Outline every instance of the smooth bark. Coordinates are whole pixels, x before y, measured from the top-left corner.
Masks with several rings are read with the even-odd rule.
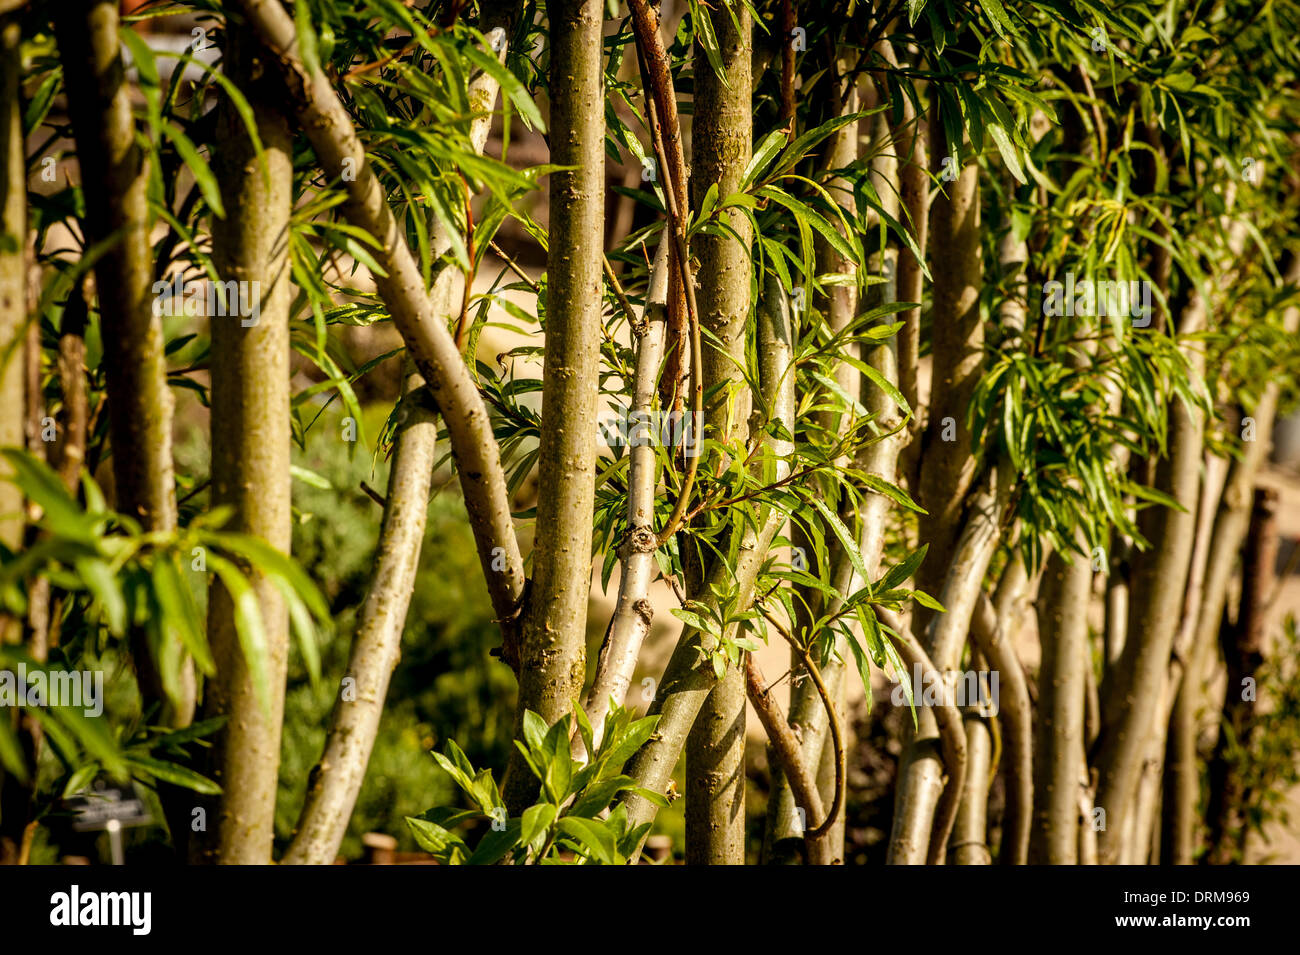
[[[521,638],[516,738],[522,738],[524,712],[536,712],[549,726],[579,706],[585,676],[586,624],[591,575],[592,512],[594,499],[601,329],[604,207],[604,101],[602,59],[603,5],[597,0],[565,0],[547,5],[550,35],[551,162],[569,168],[551,174],[547,317],[539,448],[538,497],[531,591],[525,606]],[[506,776],[505,799],[516,813],[529,804],[538,783],[516,749]]]
[[[705,702],[686,743],[686,860],[688,864],[743,864],[745,836],[744,759],[745,675],[741,667],[730,667]],[[692,244],[700,263],[697,275],[700,324],[711,336],[701,355],[705,393],[715,390],[705,407],[706,436],[726,442],[747,439],[751,400],[742,377],[750,302],[749,221],[735,209],[726,214],[738,237],[700,234]],[[694,57],[695,85],[692,130],[693,202],[698,209],[709,187],[716,185],[720,197],[737,191],[750,157],[752,136],[751,25],[747,9],[699,13],[711,17],[720,50],[722,75],[714,71],[702,47],[697,45]]]
[[[251,105],[262,147],[260,154],[235,107],[223,103],[219,124],[221,147],[214,162],[227,215],[213,224],[214,263],[222,280],[247,286],[259,312],[255,321],[233,314],[210,316],[211,368],[212,505],[234,509],[228,529],[251,536],[287,555],[291,546],[289,261],[289,223],[293,200],[292,134],[266,73],[268,66],[254,40],[231,34],[224,50],[224,69]],[[222,787],[215,829],[211,829],[199,857],[220,864],[267,864],[271,859],[289,641],[288,609],[275,583],[254,568],[245,568],[263,623],[269,700],[259,698],[238,634],[234,601],[215,573],[209,589],[208,634],[217,671],[205,684],[204,717],[226,716],[213,756],[214,778]]]

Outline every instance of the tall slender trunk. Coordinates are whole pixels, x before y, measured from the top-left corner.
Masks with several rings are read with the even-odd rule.
[[[0,417],[0,447],[22,448],[25,443],[24,337],[27,319],[26,250],[28,239],[20,67],[21,26],[16,13],[0,17],[0,161],[3,165],[0,174],[0,406],[6,410]],[[24,530],[23,495],[15,483],[0,479],[0,543],[14,552],[20,549]],[[0,624],[0,643],[19,638],[15,620],[12,634]],[[8,465],[0,463],[0,474],[8,474]]]
[[[704,700],[717,682],[711,667],[700,664],[705,642],[700,632],[690,628],[681,636],[666,668],[650,712],[660,717],[654,736],[635,753],[624,770],[640,786],[663,794]],[[788,295],[774,278],[768,278],[757,308],[760,341],[772,343],[761,355],[760,380],[766,402],[776,420],[792,433],[795,407],[793,375],[788,372],[795,337]],[[735,531],[741,537],[733,569],[714,564],[708,583],[734,592],[739,613],[752,607],[756,577],[767,557],[771,542],[785,522],[785,515],[773,508],[761,509],[756,527],[748,525]],[[628,817],[633,826],[653,820],[656,806],[641,796],[627,796]],[[792,449],[791,443],[769,438],[774,455],[788,456]],[[709,587],[700,594],[703,602],[717,604]]]
[[[0,16],[0,220],[0,406],[6,410],[0,417],[0,447],[21,448],[25,446],[26,400],[24,366],[27,313],[26,275],[27,219],[20,69],[21,28],[17,14]],[[15,863],[21,855],[34,778],[21,779],[0,767],[0,865]],[[0,544],[13,553],[22,550],[25,526],[23,493],[9,479],[9,466],[0,460]],[[0,645],[21,642],[23,629],[19,617],[0,613]],[[18,730],[24,723],[17,708],[7,707],[0,714],[0,718]],[[25,731],[21,737],[24,761],[35,749],[35,740]]]
[[[933,594],[942,585],[961,528],[962,512],[976,472],[968,414],[971,400],[983,363],[984,328],[979,315],[979,294],[983,275],[979,172],[979,164],[972,159],[965,163],[953,181],[943,183],[931,206],[929,218],[929,248],[933,306],[931,399],[920,464],[918,502],[928,513],[919,519],[920,539],[930,546],[917,576],[918,587]],[[934,146],[932,162],[953,157],[961,144],[947,142],[937,112],[931,111],[930,138]]]
[[[1014,613],[999,614],[988,597],[982,594],[972,622],[972,639],[999,678],[1000,695],[997,717],[1002,728],[1006,787],[1007,792],[998,862],[1002,865],[1024,865],[1027,861],[1032,818],[1033,784],[1032,708],[1025,676],[1012,644],[1012,635],[1018,630]],[[1023,561],[1018,560],[1017,550],[999,586],[1014,587],[1014,578],[1026,579]]]
[[[603,5],[597,0],[563,0],[548,5],[551,52],[550,77],[552,163],[574,168],[552,174],[550,186],[550,229],[546,339],[539,451],[539,485],[531,594],[525,607],[521,642],[516,736],[522,732],[523,712],[531,709],[550,725],[577,706],[585,679],[586,622],[591,573],[592,514],[594,501],[604,216],[604,104],[602,54]],[[507,777],[506,800],[514,812],[526,807],[537,784],[516,750]]]
[[[1214,524],[1187,670],[1175,705],[1180,728],[1192,720],[1204,698],[1203,671],[1216,646],[1229,584],[1248,530],[1256,478],[1269,449],[1280,395],[1280,382],[1270,379],[1249,416],[1249,439],[1243,440],[1243,454],[1230,465]],[[1195,850],[1196,801],[1199,795],[1199,767],[1194,760],[1194,728],[1172,731],[1171,743],[1176,740],[1178,757],[1170,762],[1169,829],[1167,840],[1170,863],[1186,864],[1191,861]],[[1300,254],[1291,252],[1284,268],[1283,281],[1288,284],[1300,283]],[[1300,306],[1291,306],[1283,313],[1282,328],[1292,336],[1300,330]]]
[[[231,31],[224,54],[224,68],[252,106],[263,151],[260,156],[241,117],[230,103],[223,104],[216,167],[227,217],[213,223],[214,262],[222,280],[246,284],[258,309],[255,322],[232,315],[210,317],[211,352],[212,505],[234,508],[230,529],[261,539],[285,554],[291,547],[289,262],[289,223],[293,200],[292,135],[266,75],[269,65],[254,41]],[[210,590],[207,627],[217,670],[205,687],[204,716],[227,716],[214,753],[214,777],[223,788],[215,829],[205,841],[200,857],[219,864],[257,864],[271,861],[289,636],[287,607],[273,582],[246,567],[260,608],[265,633],[269,700],[260,699],[238,638],[233,598],[215,575]]]
[[[952,862],[959,865],[991,865],[987,831],[987,808],[992,752],[992,737],[987,723],[977,711],[968,708],[964,715],[967,763],[963,790],[949,848]]]
[[[620,550],[621,570],[616,606],[599,653],[595,675],[584,708],[593,731],[593,743],[599,747],[604,728],[604,720],[612,702],[621,705],[634,674],[641,646],[651,627],[654,610],[647,595],[656,570],[656,535],[653,527],[656,480],[656,453],[651,441],[641,434],[629,449],[627,531]],[[668,268],[670,239],[662,237],[652,266],[641,328],[637,330],[637,362],[632,384],[633,396],[629,418],[631,422],[650,422],[659,371],[664,356]]]
[[[1001,535],[1010,491],[1009,463],[1004,461],[986,474],[971,499],[969,512],[953,553],[944,584],[937,597],[947,612],[933,615],[926,633],[925,651],[941,675],[957,669],[983,589],[983,581]],[[952,821],[936,817],[941,794],[946,798],[940,765],[932,756],[942,729],[931,707],[918,707],[918,727],[905,747],[896,791],[895,810],[888,857],[890,864],[921,864],[936,857],[943,859],[942,847],[949,833],[943,827]]]
[[[742,667],[730,667],[706,700],[686,743],[686,857],[688,864],[743,864],[745,843],[745,675]],[[750,304],[749,220],[733,211],[728,222],[740,237],[701,235],[694,244],[700,263],[697,279],[701,326],[716,337],[701,353],[704,391],[723,385],[705,406],[705,431],[721,440],[746,440],[752,402],[742,378]],[[734,11],[739,28],[727,11],[699,14],[711,17],[721,53],[723,75],[719,76],[698,44],[694,53],[693,200],[697,209],[709,187],[715,184],[721,197],[737,191],[750,157],[752,136],[751,25],[748,11],[741,6]]]
[[[82,178],[95,175],[98,185],[85,191],[87,241],[94,244],[118,236],[95,265],[117,509],[139,521],[146,530],[167,531],[176,527],[177,514],[172,459],[173,400],[167,385],[162,319],[154,314],[151,292],[153,263],[148,234],[147,160],[138,144],[124,65],[120,53],[118,5],[114,0],[70,0],[56,9],[55,24]],[[172,725],[187,725],[193,717],[195,692],[193,668],[185,654],[148,647],[142,633],[133,638],[134,657],[146,698],[164,701],[163,720]],[[163,674],[161,661],[174,657],[182,661],[178,673]]]
[[[330,864],[337,856],[359,793],[378,731],[392,671],[397,663],[426,524],[436,445],[436,417],[421,376],[409,366],[404,387],[405,403],[394,443],[386,502],[371,584],[362,608],[346,671],[354,681],[355,693],[336,698],[322,756],[313,769],[295,835],[282,860],[285,864]],[[482,152],[490,131],[500,84],[487,71],[480,71],[469,80],[468,95],[478,117],[470,123],[469,139],[476,152]],[[449,267],[438,272],[429,294],[437,314],[449,323],[463,301],[464,273]],[[482,3],[478,27],[492,49],[504,58],[510,10],[504,0]],[[440,220],[431,231],[430,246],[435,259],[451,247],[449,227]]]
[[[1030,845],[1031,863],[1076,864],[1078,848],[1078,773],[1084,750],[1085,667],[1090,666],[1086,612],[1092,585],[1092,568],[1087,555],[1054,553],[1048,559],[1037,604],[1042,654],[1038,683],[1039,718],[1035,748],[1037,755],[1034,783],[1035,819]]]
[[[1143,760],[1153,731],[1163,735],[1165,727],[1154,726],[1176,629],[1180,618],[1193,543],[1200,484],[1203,426],[1200,411],[1174,396],[1169,412],[1170,454],[1158,463],[1156,485],[1180,504],[1181,510],[1166,507],[1150,508],[1142,514],[1142,535],[1153,544],[1154,554],[1142,558],[1135,573],[1126,642],[1103,699],[1103,732],[1098,741],[1097,765],[1100,777],[1097,805],[1105,811],[1105,827],[1099,835],[1099,862],[1112,865],[1120,860],[1125,842],[1125,826],[1131,825]],[[1205,305],[1198,292],[1192,289],[1182,314],[1178,333],[1185,337],[1205,328]],[[1195,372],[1204,355],[1197,346],[1186,349]]]
[[[824,806],[836,804],[834,788],[836,776],[829,730],[830,717],[797,652],[791,652],[792,681],[789,723],[799,727],[803,757],[815,767]],[[769,799],[766,843],[773,847],[801,836],[793,810],[794,800],[789,781],[777,772]],[[858,298],[856,285],[831,286],[822,305],[829,330],[836,333],[849,325],[858,314]],[[858,158],[859,124],[851,124],[839,130],[829,139],[825,163],[830,170],[848,167]],[[836,634],[836,656],[820,670],[840,718],[844,712],[845,665],[848,649],[843,636]],[[834,538],[827,543],[832,577],[837,590],[847,596],[865,584],[857,579],[847,552]],[[819,237],[814,244],[818,273],[854,273],[855,265],[835,251],[829,243]],[[834,381],[848,395],[857,395],[863,390],[862,375],[852,364],[844,360],[835,365]],[[851,217],[855,206],[850,184],[838,176],[827,185],[829,193]],[[888,456],[897,444],[891,440],[874,445],[867,453],[878,459],[876,472],[888,461],[886,480],[892,480],[893,461]],[[863,540],[860,549],[870,570],[875,571],[881,540],[873,542]],[[842,812],[834,825],[835,832],[826,834],[837,858],[843,854]],[[797,604],[801,612],[806,606],[817,607],[823,602],[820,592],[805,587],[803,597]],[[832,411],[819,412],[820,425],[837,434],[844,431]],[[847,115],[859,109],[857,88],[848,90],[842,112]],[[839,515],[852,528],[859,517],[844,507]],[[858,358],[856,344],[845,348],[850,358]],[[888,188],[881,188],[881,196],[893,195]],[[892,382],[896,376],[883,369]]]
[[[400,656],[401,639],[418,567],[436,456],[437,417],[428,405],[423,380],[416,372],[408,374],[394,449],[373,579],[362,608],[346,674],[353,682],[353,693],[336,698],[323,755],[312,772],[294,838],[282,860],[284,864],[330,864],[335,860],[364,779],[366,767],[378,731],[390,678]]]

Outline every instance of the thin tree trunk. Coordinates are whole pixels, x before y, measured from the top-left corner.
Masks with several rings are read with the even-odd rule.
[[[1090,561],[1084,554],[1055,552],[1048,558],[1038,602],[1038,616],[1042,653],[1038,684],[1039,717],[1035,749],[1038,755],[1035,767],[1035,821],[1030,846],[1030,862],[1041,864],[1076,864],[1078,847],[1078,773],[1084,750],[1085,668],[1089,666],[1087,611],[1093,577]]]
[[[829,841],[812,836],[809,831],[814,820],[824,819],[824,810],[816,779],[803,758],[798,738],[773,698],[752,655],[746,655],[746,694],[769,738],[769,752],[775,765],[779,765],[784,779],[788,780],[799,808],[803,815],[799,828],[803,830],[806,853],[810,864],[826,865],[833,861]]]
[[[1014,650],[1011,635],[1014,629],[1011,615],[998,615],[989,597],[981,594],[972,623],[971,633],[973,641],[999,677],[998,718],[1003,729],[1007,797],[998,862],[1005,865],[1026,865],[1032,820],[1033,792],[1033,714],[1024,672]],[[1006,573],[1018,573],[1013,569],[1018,565],[1020,574],[1024,574],[1024,562],[1016,561]]]
[[[933,363],[929,417],[921,455],[918,502],[928,513],[919,518],[919,537],[930,546],[917,577],[918,587],[932,593],[943,583],[961,528],[963,509],[976,474],[968,412],[983,363],[984,330],[979,311],[979,293],[983,275],[978,162],[968,160],[953,182],[944,183],[930,210],[930,267],[933,278]],[[936,145],[931,161],[951,156],[960,144],[947,144],[936,112],[931,116],[930,139]]]
[[[602,56],[603,6],[596,0],[566,0],[548,5],[551,59],[551,162],[574,168],[552,174],[550,188],[550,230],[546,335],[539,451],[539,488],[531,591],[524,611],[515,735],[521,737],[524,711],[533,711],[551,725],[579,705],[585,674],[587,608],[590,586],[601,328],[604,207],[604,102]],[[538,783],[515,750],[507,776],[505,797],[512,811],[521,811],[530,801]]]
[[[1202,455],[1202,413],[1173,396],[1170,409],[1170,454],[1158,464],[1157,486],[1175,499],[1183,510],[1161,507],[1148,509],[1143,515],[1142,533],[1154,546],[1154,554],[1142,558],[1135,573],[1126,642],[1103,699],[1103,731],[1098,743],[1100,781],[1097,802],[1105,813],[1105,827],[1099,835],[1099,862],[1114,865],[1122,856],[1125,828],[1132,820],[1143,761],[1153,730],[1163,735],[1165,728],[1153,725],[1183,602],[1194,537]],[[1198,291],[1192,290],[1178,330],[1183,337],[1201,330],[1205,323],[1205,308]],[[1194,345],[1187,349],[1194,371],[1204,354]]]
[[[383,521],[375,562],[375,573],[358,622],[347,669],[351,691],[336,698],[323,753],[312,772],[295,835],[282,860],[284,864],[332,864],[344,839],[377,734],[391,675],[399,657],[402,634],[417,571],[435,459],[436,413],[425,403],[424,379],[408,368],[402,422],[396,434]],[[489,73],[480,70],[469,81],[468,95],[479,116],[471,123],[469,137],[475,151],[481,153],[489,134],[500,84]],[[429,295],[444,322],[449,322],[463,301],[464,275],[459,269],[443,269],[436,276]],[[510,11],[506,3],[483,4],[478,25],[491,49],[504,58]],[[430,245],[434,258],[445,254],[451,244],[448,227],[440,221],[432,228]]]
[[[351,682],[335,701],[324,753],[312,773],[295,835],[282,861],[286,864],[330,864],[335,860],[364,779],[366,767],[376,738],[392,672],[400,655],[401,639],[418,568],[436,454],[437,417],[425,403],[424,380],[414,372],[407,379],[389,479],[383,521],[375,561],[375,573],[361,611],[346,675]]]
[[[152,296],[152,257],[148,239],[147,160],[138,144],[124,66],[120,53],[118,5],[114,0],[72,0],[58,7],[55,23],[82,179],[93,173],[98,187],[86,189],[86,233],[91,245],[118,236],[94,266],[103,345],[113,465],[118,509],[154,532],[173,530],[177,519],[172,456],[173,400],[166,382],[165,341],[161,318],[154,314]],[[135,660],[146,697],[164,701],[162,721],[180,727],[192,721],[195,699],[194,673],[188,658],[178,651],[179,672],[164,676],[159,667],[174,654],[146,646],[142,633],[133,638]]]
[[[941,864],[945,858],[949,836],[955,823],[963,791],[967,758],[965,729],[960,711],[947,700],[941,700],[938,706],[918,706],[917,711],[923,726],[904,756],[904,764],[912,778],[912,787],[897,806],[890,846],[890,864]],[[877,608],[878,618],[900,636],[896,646],[910,674],[920,669],[925,685],[933,686],[942,680],[942,674],[898,615],[883,608]],[[936,765],[927,767],[925,773],[913,774],[915,766],[942,762],[942,770]],[[932,733],[925,727],[927,719],[934,726]]]
[[[4,163],[0,181],[0,377],[0,406],[6,410],[0,417],[0,447],[23,448],[25,441],[24,337],[27,319],[27,281],[26,252],[28,231],[25,183],[25,153],[22,129],[21,72],[21,26],[16,13],[0,17],[0,163]],[[17,485],[0,476],[0,543],[15,553],[21,548],[25,523],[23,495]],[[15,641],[20,637],[16,625],[0,627],[0,643]],[[0,462],[0,475],[7,476],[11,469]]]
[[[18,15],[0,15],[0,163],[4,164],[0,174],[0,408],[0,447],[21,449],[25,446],[26,394],[24,366],[27,313],[27,217],[21,93],[21,28]],[[0,865],[15,863],[22,856],[23,830],[28,818],[35,781],[30,774],[23,779],[0,768]],[[0,459],[0,544],[13,553],[22,549],[26,524],[24,496],[18,486],[8,479],[12,469]],[[20,733],[23,763],[35,768],[35,741],[18,708],[7,707],[0,712],[0,718]],[[19,643],[23,637],[21,619],[4,613],[0,615],[0,646]]]
[[[211,361],[212,505],[233,508],[230,530],[256,537],[287,555],[291,547],[289,266],[288,257],[289,221],[293,203],[292,135],[266,71],[265,57],[252,40],[231,32],[224,53],[224,69],[250,102],[262,145],[260,157],[242,119],[232,105],[224,104],[219,121],[221,147],[215,163],[227,214],[213,224],[213,260],[222,280],[245,284],[259,312],[251,325],[237,315],[211,316]],[[205,685],[204,717],[227,716],[214,752],[214,778],[222,787],[216,828],[205,841],[200,858],[220,864],[265,864],[271,861],[289,639],[288,610],[275,584],[253,568],[244,568],[256,595],[264,626],[269,700],[259,698],[237,633],[235,604],[215,574],[209,593],[208,632],[217,671]]]
[[[1009,465],[1005,463],[989,471],[972,499],[970,512],[951,559],[946,580],[937,598],[947,611],[933,616],[928,629],[925,650],[941,674],[957,669],[975,609],[982,591],[985,574],[1000,539],[1009,490],[1005,472]],[[906,747],[900,768],[889,854],[890,864],[919,864],[925,860],[927,845],[933,857],[934,840],[947,837],[934,814],[935,802],[941,783],[937,762],[927,756],[942,731],[929,707],[918,708],[918,728]]]
[[[741,667],[730,667],[706,700],[686,742],[686,863],[743,865],[745,842],[745,675]],[[746,440],[751,401],[742,379],[750,301],[749,221],[736,210],[728,222],[740,237],[701,234],[693,244],[700,264],[697,276],[700,323],[713,336],[701,354],[704,391],[722,386],[705,407],[706,432],[721,441]],[[738,189],[751,154],[752,127],[751,26],[748,10],[740,6],[734,12],[739,29],[727,11],[699,13],[711,17],[719,46],[723,75],[717,75],[698,43],[694,55],[695,90],[692,129],[693,200],[697,209],[712,184],[723,197]]]
[[[1176,707],[1178,728],[1171,727],[1171,745],[1177,745],[1177,754],[1171,758],[1171,790],[1168,794],[1170,829],[1166,840],[1172,864],[1190,864],[1195,850],[1196,801],[1199,795],[1199,768],[1195,762],[1194,717],[1204,697],[1203,678],[1205,667],[1216,645],[1231,577],[1246,537],[1257,476],[1270,447],[1280,393],[1280,382],[1270,379],[1242,427],[1243,453],[1231,463],[1215,518],[1202,592],[1195,620],[1195,631]],[[1287,334],[1294,335],[1300,330],[1300,306],[1291,306],[1283,312],[1282,328]],[[1300,283],[1300,254],[1291,252],[1285,265],[1283,279],[1286,284]]]
[[[963,790],[949,848],[952,863],[959,865],[990,865],[992,860],[987,841],[987,808],[992,752],[992,738],[987,724],[977,711],[967,710],[964,719],[966,742],[967,764]]]
[[[642,645],[651,628],[653,610],[647,594],[657,568],[655,557],[656,537],[653,526],[656,479],[656,456],[652,441],[641,431],[640,424],[650,422],[659,371],[664,355],[668,267],[670,240],[665,236],[660,242],[651,271],[642,327],[634,331],[638,340],[637,363],[632,384],[633,398],[628,419],[637,432],[629,450],[627,531],[620,549],[621,567],[618,597],[607,633],[599,653],[595,675],[584,708],[593,731],[593,743],[598,747],[603,737],[605,717],[612,703],[621,705],[633,677]]]
[[[825,759],[829,746],[829,715],[797,652],[791,652],[791,680],[790,725],[798,727],[804,760],[816,768]],[[777,771],[768,803],[766,843],[772,848],[800,837],[794,812],[794,797],[789,782]],[[857,315],[858,298],[856,285],[831,286],[821,306],[830,332],[837,333],[850,324]],[[848,168],[858,157],[859,124],[849,124],[832,135],[827,143],[825,164],[828,169]],[[847,596],[865,584],[857,579],[846,551],[833,537],[827,544],[832,577],[838,592]],[[822,675],[841,714],[843,710],[844,660],[849,651],[842,635],[835,635],[835,657],[822,668]],[[819,273],[851,273],[856,267],[837,253],[829,243],[819,237],[813,244]],[[851,363],[844,361],[836,363],[833,378],[840,389],[851,396],[862,392],[861,374]],[[828,182],[828,191],[851,218],[855,210],[850,184],[838,177]],[[828,806],[835,804],[834,793],[825,787],[834,785],[834,765],[816,770],[823,803]],[[821,594],[812,588],[802,588],[802,597],[797,603],[800,613],[823,602]],[[842,433],[841,423],[833,412],[825,410],[816,413],[819,424],[830,432]],[[858,110],[857,89],[850,89],[845,97],[844,115]],[[860,549],[866,562],[880,549],[862,541]],[[843,510],[840,515],[851,528],[858,516]],[[795,543],[810,553],[812,548],[799,532]],[[867,452],[883,457],[887,441]],[[851,358],[858,358],[856,344],[845,348]],[[840,834],[835,855],[842,855],[842,828]],[[892,465],[886,480],[892,480]]]
[[[624,770],[640,786],[662,794],[686,743],[686,738],[709,692],[717,682],[711,667],[698,665],[705,647],[701,633],[690,628],[683,633],[669,661],[650,712],[660,717],[655,735],[632,756]],[[756,310],[761,353],[760,380],[766,402],[774,418],[789,430],[793,427],[795,407],[793,375],[788,372],[794,345],[794,330],[788,297],[774,276],[769,276]],[[739,613],[752,607],[756,577],[766,559],[772,541],[787,519],[776,509],[764,509],[759,515],[756,527],[744,526],[733,571],[724,566],[714,566],[708,582],[736,593],[736,608]],[[653,820],[656,810],[654,804],[634,794],[625,799],[632,826]],[[790,455],[791,442],[770,439],[773,452],[778,458]],[[717,604],[708,587],[701,592],[702,601]]]

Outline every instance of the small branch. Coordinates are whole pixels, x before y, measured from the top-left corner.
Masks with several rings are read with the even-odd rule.
[[[820,671],[807,648],[801,645],[784,625],[759,601],[758,605],[766,618],[786,641],[799,657],[802,664],[812,680],[827,714],[835,762],[835,791],[832,805],[824,820],[807,834],[816,839],[829,831],[842,809],[844,800],[845,753],[839,723],[832,698]]]
[[[960,712],[956,707],[945,701],[935,708],[939,730],[941,749],[948,779],[935,812],[935,823],[931,833],[926,863],[933,865],[942,863],[946,852],[946,845],[957,816],[966,770],[966,748],[964,722]],[[898,649],[908,667],[915,669],[918,663],[922,670],[924,682],[931,685],[946,685],[917,640],[900,616],[888,609],[877,607],[875,611],[879,619],[899,635]]]
[[[592,727],[596,746],[601,741],[605,716],[612,701],[621,703],[631,682],[644,638],[648,634],[653,614],[648,598],[648,589],[655,570],[657,542],[651,529],[656,481],[654,448],[647,439],[634,442],[629,454],[627,518],[627,535],[622,546],[620,582],[616,607],[599,653],[596,670],[584,709]],[[645,329],[639,338],[636,370],[634,374],[631,420],[647,420],[655,394],[656,379],[664,352],[669,242],[661,241],[651,270],[644,319],[638,324]],[[576,736],[576,745],[581,747],[581,737]]]
[[[746,658],[746,689],[748,698],[768,736],[771,746],[794,793],[797,804],[801,807],[807,819],[820,818],[824,813],[814,774],[803,764],[799,741],[776,702],[765,687],[762,675],[753,657],[750,653]],[[822,865],[831,864],[830,848],[826,841],[813,834],[804,824],[804,841],[809,862]]]

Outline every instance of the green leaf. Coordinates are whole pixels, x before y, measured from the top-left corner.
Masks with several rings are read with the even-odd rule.
[[[821,498],[808,495],[807,500],[820,514],[842,545],[854,568],[862,580],[868,580],[869,576],[856,540],[840,519]]]
[[[574,840],[584,849],[589,856],[604,864],[614,864],[617,856],[617,848],[614,835],[600,823],[589,819],[567,816],[559,820],[558,827],[560,831]]]
[[[895,589],[900,586],[913,575],[922,562],[928,550],[928,544],[923,544],[897,564],[889,569],[876,584],[873,589],[878,592],[883,592]]]
[[[547,803],[540,803],[525,809],[523,813],[520,840],[523,845],[529,846],[552,825],[558,812],[554,805]]]
[[[1017,150],[1011,142],[1006,130],[1000,125],[995,123],[989,123],[986,129],[992,137],[1008,170],[1017,181],[1023,184],[1028,181],[1020,164]]]
[[[130,767],[157,779],[202,795],[219,795],[222,791],[220,786],[211,780],[192,770],[175,763],[163,761],[133,753],[127,753],[126,760]]]
[[[988,16],[996,32],[1004,39],[1008,39],[1017,33],[1000,1],[1001,0],[979,0],[980,5]]]
[[[196,146],[182,130],[171,121],[161,125],[160,129],[164,136],[171,140],[179,155],[194,177],[204,199],[217,217],[224,219],[225,215],[219,184],[208,163],[200,154]]]

